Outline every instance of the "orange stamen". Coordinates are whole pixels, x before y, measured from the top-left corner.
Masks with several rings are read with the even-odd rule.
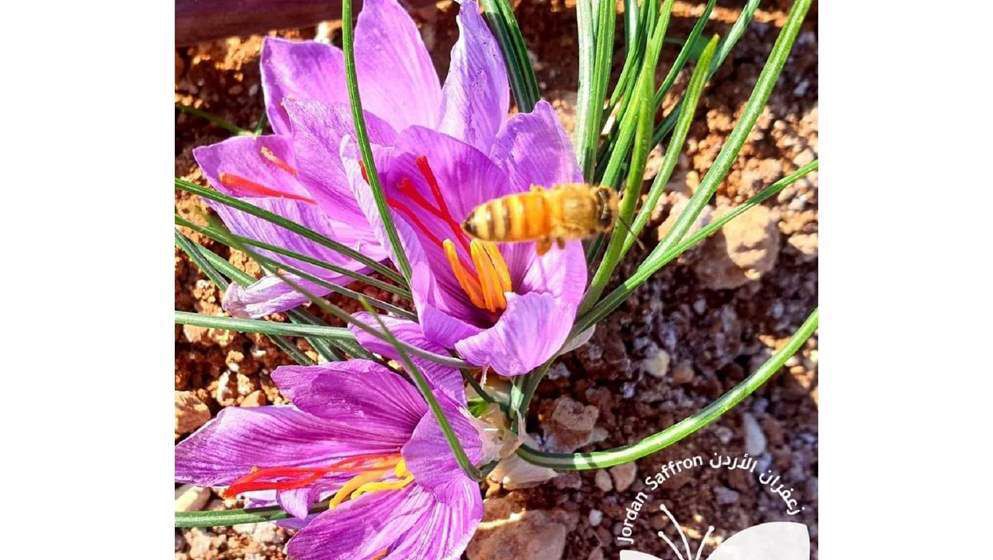
[[[446,257],[458,282],[473,304],[479,308],[487,308],[479,282],[472,273],[470,273],[460,260],[454,244],[451,240],[446,239],[443,245]]]
[[[272,150],[265,146],[261,146],[260,152],[263,157],[278,167],[294,176],[298,175],[297,170],[278,157]]]
[[[281,191],[270,188],[235,174],[220,172],[219,179],[222,185],[234,191],[236,195],[247,196],[265,196],[286,198],[314,204],[315,200],[305,196],[289,192]]]
[[[501,311],[506,308],[506,300],[500,275],[497,271],[497,267],[494,263],[493,252],[499,255],[498,251],[487,251],[484,247],[485,242],[474,239],[471,244],[471,255],[479,277],[486,309],[492,312]],[[502,256],[498,256],[499,260],[503,262]]]

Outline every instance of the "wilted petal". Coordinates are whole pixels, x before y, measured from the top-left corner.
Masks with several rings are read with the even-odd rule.
[[[415,353],[407,352],[408,355],[433,386],[446,394],[457,402],[465,402],[464,384],[461,374],[456,370],[419,357]],[[378,316],[398,340],[427,351],[445,356],[449,355],[445,348],[428,340],[425,336],[420,325],[416,322],[387,316]],[[399,360],[400,355],[392,344],[373,335],[354,325],[349,324],[349,329],[364,348],[390,359]],[[373,316],[367,313],[362,312],[352,315],[356,319],[379,330],[379,324]]]
[[[432,126],[438,121],[441,93],[439,79],[416,26],[405,10],[394,0],[365,0],[355,28],[355,53],[357,77],[364,109],[383,118],[398,130],[417,124]]]
[[[513,116],[507,123],[497,138],[491,153],[492,157],[506,172],[515,190],[527,190],[533,184],[549,187],[562,183],[582,182],[583,178],[571,143],[560,123],[554,110],[547,101],[540,100],[531,113],[521,113]]]
[[[466,481],[471,481],[458,464],[452,451],[434,415],[430,412],[425,414],[402,451],[408,467],[418,484],[434,494],[439,500],[450,501],[450,493],[460,494],[462,484]],[[463,414],[469,414],[452,402],[446,399],[441,401],[442,410],[451,426],[471,463],[476,464],[482,459],[482,443],[476,428]]]
[[[348,440],[336,437],[337,426],[292,407],[265,406],[253,408],[227,407],[218,416],[175,447],[175,480],[206,486],[219,486],[226,485],[250,472],[254,467],[297,466],[313,466],[327,464],[340,457],[351,455],[394,452],[397,448],[395,438],[386,440],[370,437],[359,440]]]
[[[508,307],[494,326],[474,336],[458,342],[455,346],[460,355],[468,362],[481,366],[489,366],[500,375],[515,376],[527,373],[553,356],[563,344],[572,326],[576,309],[562,304],[552,294],[532,292],[524,295],[507,294]]]
[[[375,437],[393,442],[399,447],[403,445],[427,409],[423,399],[414,386],[398,374],[372,361],[353,359],[310,366],[280,366],[272,374],[272,378],[284,395],[299,408],[334,425],[338,434],[346,434],[351,438]]]
[[[369,493],[354,500],[349,500],[332,510],[326,511],[315,518],[287,544],[288,555],[297,560],[368,560],[384,550],[388,550],[417,523],[432,504],[432,498],[422,491],[418,491],[416,484],[400,490]],[[434,535],[421,534],[421,538],[432,539]]]
[[[222,297],[222,308],[232,316],[246,318],[259,317],[297,307],[310,301],[308,297],[276,276],[266,276],[256,282],[244,287],[234,283],[229,284]],[[329,292],[326,288],[290,275],[291,280],[297,283],[299,287],[317,296],[323,296]],[[346,277],[336,275],[327,280],[345,283],[351,281]]]
[[[343,54],[337,47],[311,41],[302,42],[270,37],[265,37],[260,60],[262,82],[270,124],[277,135],[290,133],[290,123],[282,104],[285,98],[319,101],[328,104],[349,102],[345,84],[345,70]]]
[[[509,107],[509,90],[505,66],[499,46],[480,14],[478,6],[474,0],[468,0],[461,6],[458,18],[460,37],[452,50],[449,72],[442,90],[442,112],[439,130],[458,138],[484,152],[488,152],[507,114]]]

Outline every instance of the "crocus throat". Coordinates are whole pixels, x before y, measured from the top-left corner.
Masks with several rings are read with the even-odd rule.
[[[224,496],[231,497],[244,492],[264,490],[290,490],[308,487],[327,475],[345,473],[354,474],[336,492],[330,501],[329,508],[333,509],[345,501],[371,492],[402,489],[415,479],[407,468],[404,459],[398,454],[357,456],[325,466],[315,467],[289,467],[255,468],[251,472],[232,483],[224,492]]]
[[[442,250],[460,286],[473,305],[494,314],[503,311],[507,305],[505,293],[513,290],[509,270],[503,257],[495,243],[475,239],[469,240],[458,221],[454,218],[445,200],[436,177],[426,157],[420,155],[415,161],[418,169],[431,191],[434,203],[417,191],[410,179],[406,177],[400,179],[396,188],[411,204],[441,220],[450,232],[450,236],[433,231],[419,216],[417,211],[405,202],[392,197],[387,200],[389,206],[400,213],[428,241]],[[363,177],[368,181],[364,164],[361,168]]]

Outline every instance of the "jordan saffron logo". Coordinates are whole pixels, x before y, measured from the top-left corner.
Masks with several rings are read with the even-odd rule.
[[[722,543],[705,560],[809,560],[809,534],[806,525],[790,522],[771,522],[754,526],[737,533]],[[678,541],[674,542],[662,529],[657,534],[668,546],[678,560],[701,560],[704,542],[714,529],[710,527],[701,539],[694,555],[691,551],[690,545],[685,533],[671,512],[663,505],[659,508],[670,520],[678,536]],[[668,560],[645,553],[631,550],[623,550],[620,554],[620,560]]]

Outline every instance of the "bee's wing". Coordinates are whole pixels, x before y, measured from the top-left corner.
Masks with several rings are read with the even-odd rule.
[[[657,557],[649,554],[637,551],[627,550],[622,550],[620,554],[620,560],[662,560]]]
[[[809,560],[810,537],[807,528],[804,524],[789,522],[770,522],[751,527],[737,533],[720,545],[710,556],[706,560]]]

